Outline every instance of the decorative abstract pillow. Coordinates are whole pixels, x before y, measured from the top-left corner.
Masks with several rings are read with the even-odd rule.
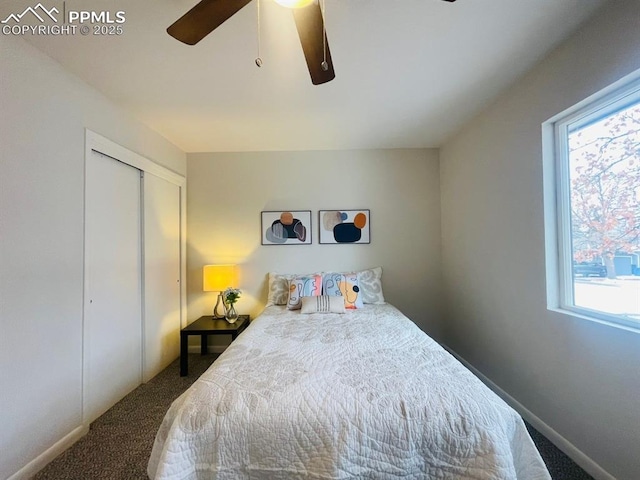
[[[376,267],[371,269],[360,271],[358,273],[358,281],[361,292],[363,303],[368,304],[384,304],[385,300],[383,294],[381,278],[382,274],[382,267]]]
[[[333,296],[342,296],[344,300],[345,308],[352,309],[363,308],[363,303],[359,285],[357,273],[327,273],[322,276],[323,292],[324,295]]]
[[[319,295],[321,296],[307,297],[303,297],[301,301],[301,313],[305,314],[318,313],[336,313],[340,314],[345,313],[345,304],[343,299],[341,296],[337,296]]]
[[[288,297],[287,308],[291,310],[301,309],[301,298],[306,297],[317,296],[321,295],[322,285],[322,276],[318,274],[319,275],[297,276],[292,278],[289,282],[289,293]]]
[[[343,273],[323,273],[322,278],[322,294],[328,296],[342,296],[339,288],[339,284],[343,277]]]
[[[270,272],[268,275],[268,294],[266,306],[279,305],[287,305],[289,294],[289,281],[296,275],[290,274],[281,274]]]

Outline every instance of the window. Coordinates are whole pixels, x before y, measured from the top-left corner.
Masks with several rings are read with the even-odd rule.
[[[557,223],[547,231],[548,248],[551,233],[555,244],[551,247],[553,261],[546,261],[553,274],[547,276],[553,290],[551,306],[583,315],[588,317],[640,330],[640,82],[636,81],[605,95],[592,99],[545,124],[547,141],[553,139],[553,162],[545,161],[545,169],[552,169],[554,189],[545,188],[546,221],[548,227],[551,219]]]

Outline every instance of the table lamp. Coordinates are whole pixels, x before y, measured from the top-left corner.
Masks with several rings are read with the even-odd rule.
[[[228,287],[235,287],[236,281],[236,265],[205,265],[203,268],[203,291],[207,292],[211,291],[215,291],[219,292],[218,298],[215,306],[213,310],[213,314],[214,318],[224,318],[224,300],[221,293]],[[221,305],[222,303],[222,312],[220,312]]]

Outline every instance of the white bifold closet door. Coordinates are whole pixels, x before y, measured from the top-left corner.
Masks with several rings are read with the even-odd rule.
[[[181,269],[180,187],[162,178],[145,172],[143,184],[144,194],[144,349],[144,368],[143,381],[148,381],[179,356],[179,342],[181,295],[181,287],[180,283]]]
[[[142,220],[141,199],[141,172],[137,169],[93,151],[86,161],[85,222],[85,325],[84,339],[85,371],[84,421],[89,424],[142,382]]]

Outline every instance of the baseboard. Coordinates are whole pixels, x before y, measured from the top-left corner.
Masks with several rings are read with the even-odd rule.
[[[227,347],[229,345],[210,345],[208,348],[208,352],[211,353],[215,353],[219,354],[223,352]],[[197,353],[197,354],[201,353],[201,350],[200,345],[190,345],[188,348],[188,353]]]
[[[516,411],[537,430],[547,438],[578,465],[596,480],[617,480],[610,474],[601,467],[594,461],[524,406],[465,360],[454,351],[448,347],[443,345],[443,347],[473,373]]]
[[[70,447],[86,434],[89,430],[89,426],[79,426],[72,431],[40,455],[34,459],[14,474],[7,478],[7,480],[26,480],[31,478],[62,453]],[[227,345],[210,345],[207,350],[211,353],[221,354],[227,347]],[[201,353],[200,344],[196,345],[191,345],[187,348],[189,353]]]
[[[42,469],[86,434],[89,430],[89,426],[79,426],[72,431],[44,452],[7,479],[8,480],[26,480],[31,478]]]

